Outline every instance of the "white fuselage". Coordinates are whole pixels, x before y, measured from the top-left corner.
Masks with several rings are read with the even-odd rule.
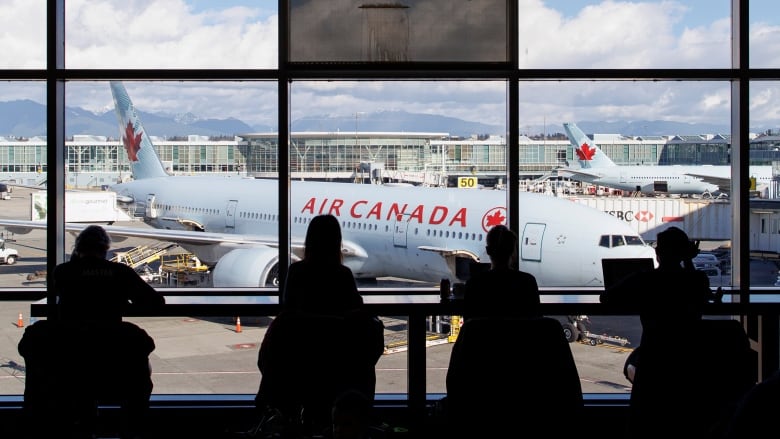
[[[485,249],[485,235],[489,227],[496,224],[506,224],[506,191],[470,189],[405,187],[294,181],[291,186],[290,209],[291,242],[302,242],[309,220],[315,215],[327,213],[335,215],[341,221],[344,243],[351,247],[351,255],[344,260],[358,278],[395,277],[434,282],[446,277],[456,280],[454,261],[457,256],[489,262]],[[598,246],[602,235],[637,235],[622,222],[598,210],[564,200],[537,194],[520,193],[520,268],[535,275],[540,286],[603,286],[600,260],[604,258],[655,257],[652,249],[645,245],[627,245],[611,248]],[[207,232],[244,235],[278,237],[278,182],[271,180],[192,176],[142,179],[114,186],[120,197],[133,197],[137,209],[143,209],[144,221],[157,228],[190,230],[195,227]],[[218,246],[207,251],[205,246],[181,244],[205,262],[214,263],[235,247]]]
[[[699,195],[708,192],[727,191],[731,188],[722,188],[715,184],[705,181],[706,176],[725,181],[729,181],[731,176],[731,166],[712,166],[706,165],[696,166],[672,165],[670,166],[623,166],[595,167],[582,169],[588,173],[573,173],[570,178],[593,184],[630,192],[639,192],[647,194],[661,193]],[[760,188],[770,183],[772,177],[771,167],[765,166],[750,167],[750,176],[756,178],[756,185]]]

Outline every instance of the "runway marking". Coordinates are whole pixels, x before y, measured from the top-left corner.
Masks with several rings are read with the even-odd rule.
[[[159,372],[153,371],[152,377],[156,376],[167,375],[171,376],[196,375],[209,375],[213,374],[220,375],[238,375],[255,374],[259,374],[259,371],[255,370],[256,371],[212,371],[190,372]]]
[[[236,375],[259,374],[259,371],[255,370],[256,371],[210,371],[188,372],[153,372],[152,377],[164,375],[172,376],[195,375],[208,375],[212,374],[223,375]],[[380,371],[391,372],[406,371],[408,368],[378,368],[375,370]],[[447,367],[429,367],[425,370],[441,370],[439,371],[447,370]],[[13,378],[11,377],[0,377],[1,378]]]

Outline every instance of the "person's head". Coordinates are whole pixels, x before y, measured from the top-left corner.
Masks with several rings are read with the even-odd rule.
[[[502,266],[513,266],[517,252],[517,246],[518,242],[517,235],[507,227],[503,225],[496,225],[489,230],[486,237],[486,251],[491,260],[491,264],[495,267]]]
[[[677,227],[671,227],[657,234],[656,247],[656,257],[660,265],[671,265],[685,263],[687,267],[699,251],[697,243],[691,241],[683,230]]]
[[[360,391],[354,389],[350,389],[339,395],[334,402],[331,413],[332,419],[332,435],[334,439],[358,439],[365,436],[371,424],[372,408],[372,401]]]
[[[111,241],[109,236],[103,228],[97,225],[90,225],[80,232],[76,238],[74,247],[71,258],[72,259],[87,257],[105,258],[110,247]]]
[[[315,216],[309,223],[305,239],[304,260],[333,261],[341,262],[343,257],[341,248],[342,240],[342,235],[340,225],[337,218],[329,214]]]

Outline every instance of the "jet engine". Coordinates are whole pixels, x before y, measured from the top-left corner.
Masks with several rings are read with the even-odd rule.
[[[274,248],[248,248],[246,249],[236,249],[229,252],[219,259],[212,272],[213,285],[217,288],[245,288],[268,287],[279,287],[278,250]]]

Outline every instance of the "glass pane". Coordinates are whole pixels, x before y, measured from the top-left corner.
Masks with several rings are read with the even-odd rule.
[[[750,165],[770,168],[770,172],[763,175],[751,174],[751,193],[755,197],[751,199],[749,225],[750,231],[750,241],[745,247],[751,251],[750,278],[751,287],[780,286],[780,274],[775,257],[778,253],[778,238],[780,234],[780,214],[774,205],[780,194],[779,180],[776,176],[780,175],[780,129],[776,120],[777,104],[772,97],[780,93],[780,81],[752,81],[750,85],[750,122],[751,132],[755,133],[750,142]]]
[[[370,287],[406,288],[411,287],[436,287],[443,277],[455,283],[465,281],[470,262],[478,255],[484,260],[485,215],[491,211],[499,212],[505,221],[506,191],[489,190],[506,181],[506,86],[504,82],[403,81],[329,82],[293,82],[291,89],[292,141],[290,149],[291,195],[291,227],[294,260],[303,256],[294,243],[303,241],[310,218],[328,212],[339,218],[345,247],[344,263],[351,269],[364,296],[371,294]],[[384,318],[388,354],[380,359],[377,388],[379,392],[406,393],[406,380],[398,377],[398,367],[406,368],[404,349],[408,343],[406,317]],[[428,343],[446,343],[449,329],[449,316],[442,321],[429,322]],[[447,355],[441,355],[438,364],[428,365],[438,372],[429,377],[429,389],[443,389]]]
[[[272,237],[277,235],[277,174],[263,171],[264,180],[254,178],[276,150],[266,150],[259,166],[257,152],[242,136],[276,126],[276,90],[274,84],[259,82],[145,83],[73,82],[67,85],[66,97],[70,110],[66,119],[67,148],[66,171],[66,218],[68,222],[105,224],[114,241],[110,257],[132,266],[158,287],[262,287],[276,285],[278,251]],[[241,235],[240,242],[248,243],[249,237],[264,236],[268,244],[256,239],[242,249],[219,245],[219,239],[231,240],[233,235]],[[242,261],[244,269],[235,268],[236,260]],[[148,226],[158,230],[148,235]],[[69,252],[73,245],[66,241],[66,248]],[[233,262],[220,264],[224,257]]]
[[[7,221],[29,221],[37,208],[30,195],[45,190],[47,141],[46,94],[45,84],[41,82],[0,82],[0,111],[5,115],[0,123],[0,204],[2,208],[0,215],[0,262],[4,267],[0,272],[0,286],[8,288],[44,288],[46,284],[46,266],[47,246],[45,225],[38,229],[12,227]],[[29,317],[26,310],[23,316]]]
[[[749,64],[751,68],[776,68],[780,67],[780,52],[778,52],[780,45],[780,21],[778,13],[778,3],[772,0],[751,0],[749,3],[749,20],[750,24],[749,43],[750,56]]]
[[[40,82],[0,82],[0,112],[5,115],[0,124],[0,214],[0,287],[7,290],[32,289],[40,290],[37,294],[46,295],[42,290],[46,285],[47,236],[45,227],[38,229],[11,227],[8,222],[29,221],[34,207],[29,194],[45,189],[45,173],[40,172],[40,164],[45,164],[47,147],[45,84]],[[24,391],[25,375],[24,360],[19,354],[17,348],[25,327],[33,323],[29,301],[17,302],[2,302],[3,317],[12,324],[2,333],[4,342],[0,349],[4,354],[0,384],[0,395],[22,395]]]
[[[687,0],[676,2],[657,1],[641,2],[615,2],[595,0],[581,1],[554,0],[542,2],[519,2],[519,44],[518,65],[522,68],[726,68],[731,66],[730,0]]]
[[[599,242],[599,250],[583,250],[582,257],[622,258],[616,253],[641,245],[636,237],[653,244],[658,233],[671,226],[681,227],[692,239],[701,240],[702,259],[693,261],[699,269],[712,271],[711,286],[730,285],[731,206],[728,196],[730,189],[730,87],[724,82],[574,82],[520,82],[520,158],[529,157],[547,162],[546,171],[526,171],[529,190],[542,191],[610,214],[612,221],[587,222],[589,228],[605,226],[614,231],[601,233],[610,237]],[[641,327],[637,316],[566,316],[562,321],[572,333],[572,346],[585,393],[629,393],[632,386],[623,375],[623,364],[627,355],[639,342]],[[581,217],[570,217],[571,224],[582,224]],[[644,257],[656,258],[651,249]]]
[[[344,0],[324,2],[313,0],[292,0],[290,4],[290,62],[504,62],[508,61],[507,44],[507,0],[484,0],[477,2],[456,2],[445,0],[381,2]]]
[[[164,69],[187,68],[220,69],[255,68],[275,68],[278,63],[278,10],[276,1],[251,1],[209,2],[190,0],[162,2],[106,2],[96,5],[90,2],[73,1],[65,2],[67,68],[99,68]],[[41,26],[29,26],[39,30]]]
[[[0,29],[4,29],[0,37],[0,45],[3,49],[0,53],[0,68],[19,69],[46,69],[46,8],[47,2],[38,0],[29,1],[25,0],[12,0],[0,3]]]

